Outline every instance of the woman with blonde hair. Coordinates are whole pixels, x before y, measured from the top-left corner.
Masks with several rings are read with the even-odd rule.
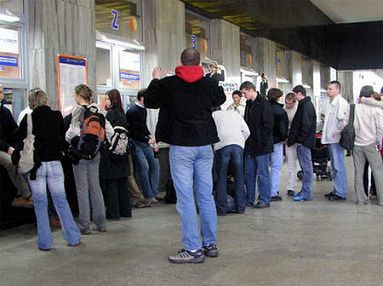
[[[34,142],[34,167],[28,174],[29,184],[32,191],[34,206],[37,222],[37,245],[40,250],[47,251],[51,249],[52,240],[47,205],[48,205],[47,194],[47,185],[52,196],[53,202],[61,223],[63,236],[69,246],[77,246],[80,242],[80,232],[74,220],[66,198],[64,183],[64,176],[61,162],[63,150],[63,145],[65,136],[63,118],[59,111],[53,111],[48,105],[48,98],[46,93],[42,90],[37,88],[30,91],[29,98],[30,105],[33,106],[33,112],[24,117],[19,128],[15,131],[14,138],[18,144],[18,150],[23,150],[23,140],[27,137],[28,127],[32,129],[32,133],[35,137]],[[14,161],[18,161],[18,151],[13,157]],[[31,122],[33,126],[27,126]]]
[[[94,128],[101,133],[94,135],[99,139],[98,143],[106,138],[110,141],[114,129],[106,118],[106,112],[92,102],[93,91],[87,86],[82,84],[75,87],[75,100],[77,105],[71,113],[72,117],[70,126],[66,133],[65,138],[75,152],[77,159],[73,164],[73,169],[75,180],[79,209],[79,227],[82,234],[87,235],[91,234],[90,217],[92,212],[92,220],[96,226],[95,230],[101,232],[106,232],[106,226],[105,207],[102,193],[99,181],[99,165],[100,161],[99,144],[95,150],[93,146],[90,146],[93,142],[85,140],[84,134],[88,132],[86,129],[88,126]],[[94,150],[93,156],[83,156],[86,150]]]

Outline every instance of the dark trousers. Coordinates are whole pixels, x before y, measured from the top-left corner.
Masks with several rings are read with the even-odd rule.
[[[235,192],[236,208],[237,212],[244,212],[246,202],[245,198],[244,179],[243,149],[237,145],[229,145],[215,152],[217,167],[217,173],[218,177],[216,187],[216,207],[218,213],[227,213],[227,177],[229,165],[230,161],[234,171],[234,186]]]
[[[364,190],[367,197],[369,196],[369,192],[372,195],[376,195],[376,190],[374,178],[372,172],[371,175],[371,186],[370,191],[368,188],[369,184],[368,175],[369,163],[367,162],[366,161],[364,169],[363,182]]]
[[[106,219],[118,219],[121,217],[132,217],[131,208],[130,197],[128,187],[128,181],[127,176],[123,178],[115,179],[108,179],[102,180],[102,183],[101,183],[105,199],[106,209]]]

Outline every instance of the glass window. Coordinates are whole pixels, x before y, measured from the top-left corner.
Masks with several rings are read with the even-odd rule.
[[[11,26],[0,25],[0,78],[16,79],[20,79],[22,76],[21,54],[20,35],[20,28]]]
[[[22,15],[24,12],[24,5],[23,0],[8,0],[4,1],[0,1],[1,3],[0,2],[1,7],[0,8],[5,9],[12,13],[13,14],[18,15]]]
[[[96,30],[100,32],[114,35],[122,37],[131,40],[135,40],[140,42],[141,38],[141,32],[140,34],[141,24],[141,1],[137,0],[136,1],[120,0],[113,1],[107,0],[96,0]]]
[[[140,54],[138,53],[130,52],[125,50],[121,50],[119,54],[119,76],[120,88],[131,89],[140,89]]]
[[[106,46],[101,47],[98,43],[97,45],[96,52],[96,67],[97,85],[106,86],[112,86],[111,64],[111,51],[110,47]]]
[[[253,41],[251,37],[241,32],[240,37],[240,62],[242,67],[250,68],[250,70],[253,66],[254,56],[254,45]]]
[[[201,60],[203,60],[210,57],[209,38],[209,20],[196,15],[186,10],[185,19],[185,27],[186,47],[190,47],[198,49],[201,55]]]

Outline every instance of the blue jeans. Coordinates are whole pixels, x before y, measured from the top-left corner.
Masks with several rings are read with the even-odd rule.
[[[159,164],[158,160],[154,158],[154,154],[151,146],[147,143],[142,142],[132,139],[133,143],[135,147],[134,154],[133,158],[136,164],[137,168],[139,184],[142,189],[144,197],[147,198],[151,198],[155,197],[158,193],[159,187]]]
[[[37,244],[39,249],[50,249],[52,245],[52,241],[51,232],[48,214],[47,184],[51,193],[54,205],[61,223],[63,237],[69,245],[77,245],[80,241],[80,232],[74,220],[70,209],[66,199],[64,184],[64,175],[60,161],[53,161],[49,162],[42,162],[42,164],[37,171],[36,180],[29,180],[30,187],[32,191],[34,206],[37,222]]]
[[[246,195],[247,203],[254,203],[255,199],[255,191],[257,180],[258,178],[258,191],[261,202],[265,204],[269,204],[271,197],[270,181],[269,166],[269,154],[266,154],[253,157],[249,155],[245,155],[245,175]]]
[[[234,181],[236,204],[236,210],[239,212],[244,212],[246,203],[245,198],[244,182],[243,165],[243,148],[238,145],[228,145],[223,148],[216,151],[215,154],[217,163],[218,179],[216,187],[216,205],[218,213],[227,213],[227,176],[229,164],[231,162],[234,168]]]
[[[334,180],[334,188],[335,194],[345,199],[347,195],[347,178],[345,164],[345,159],[344,152],[345,150],[341,147],[339,143],[335,143],[333,144],[328,144],[328,146],[331,162],[332,172],[332,176]]]
[[[312,199],[312,189],[313,173],[313,169],[311,153],[311,149],[308,148],[301,144],[300,144],[298,145],[297,146],[297,155],[300,166],[303,173],[302,182],[302,186],[301,193],[304,199],[308,199],[308,200]]]
[[[271,197],[276,196],[278,195],[280,186],[281,170],[283,162],[283,143],[276,143],[278,144],[274,144],[274,149],[273,153],[270,154],[271,172],[270,178],[271,190]]]
[[[217,215],[212,190],[213,185],[212,178],[213,152],[212,147],[209,145],[194,147],[190,147],[171,145],[169,150],[170,168],[173,181],[177,196],[177,201],[176,208],[180,216],[183,248],[189,251],[197,250],[206,245],[216,243],[217,225]],[[202,244],[200,243],[196,208],[193,190],[193,186],[195,191],[200,213]]]

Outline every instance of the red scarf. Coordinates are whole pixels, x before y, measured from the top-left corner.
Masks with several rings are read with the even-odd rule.
[[[197,81],[201,79],[204,75],[204,73],[202,67],[198,65],[199,66],[186,66],[180,65],[182,66],[177,66],[175,70],[177,76],[189,83],[192,83]]]

